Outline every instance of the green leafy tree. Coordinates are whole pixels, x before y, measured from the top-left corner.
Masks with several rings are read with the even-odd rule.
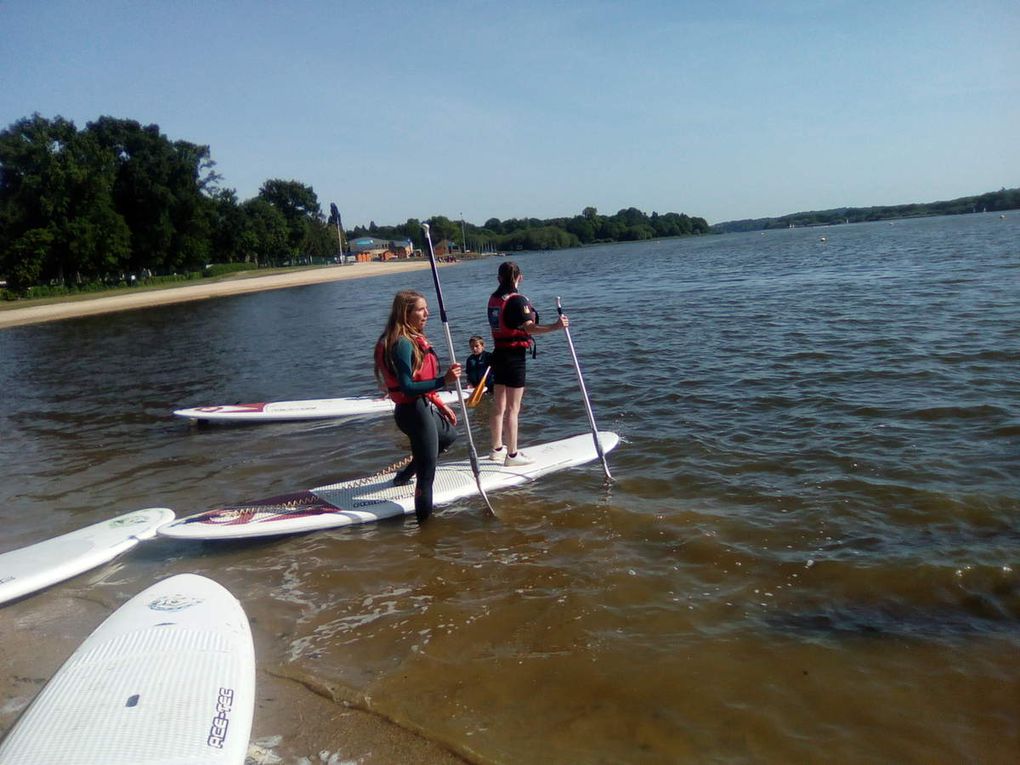
[[[0,240],[17,238],[30,229],[43,227],[63,212],[64,202],[56,190],[54,180],[59,153],[71,142],[77,133],[74,123],[59,117],[51,121],[37,115],[17,121],[0,134],[0,234]]]
[[[246,255],[245,259],[260,264],[280,265],[291,257],[288,243],[289,229],[287,220],[279,210],[264,199],[257,197],[244,203],[242,207],[245,217],[244,229],[241,238],[241,246]]]
[[[139,122],[104,116],[86,126],[86,132],[94,135],[101,145],[113,152],[117,162],[117,174],[114,190],[116,208],[124,218],[131,232],[132,244],[130,266],[134,271],[144,267],[166,270],[185,269],[202,264],[209,256],[209,220],[213,207],[202,192],[214,185],[218,177],[213,173],[208,147],[182,141],[172,142],[160,132],[158,125],[141,126]]]
[[[244,262],[248,255],[242,242],[246,226],[246,217],[245,212],[238,203],[236,193],[233,189],[218,189],[210,195],[209,226],[212,232],[210,241],[212,260],[225,263]]]
[[[265,182],[260,189],[258,196],[271,204],[284,215],[287,220],[309,218],[307,217],[322,218],[322,213],[317,196],[311,187],[294,180],[288,181],[277,179],[270,179]]]
[[[402,238],[410,240],[415,248],[423,250],[425,246],[424,237],[420,221],[415,218],[409,218],[402,226],[398,227],[395,238]]]
[[[323,217],[317,196],[311,187],[294,180],[270,179],[265,182],[260,189],[258,197],[270,204],[283,215],[288,227],[288,245],[292,258],[301,254],[303,245],[306,241],[307,229],[306,223],[310,220],[321,221]]]
[[[73,123],[59,117],[54,120],[48,120],[37,114],[13,124],[0,135],[0,257],[8,274],[20,270],[16,280],[21,285],[31,273],[39,280],[48,272],[58,273],[61,269],[58,222],[65,220],[70,202],[65,180],[66,170],[62,168],[64,151],[76,138],[77,132]],[[19,258],[26,258],[32,261],[19,270]],[[26,240],[22,238],[33,232]]]
[[[2,256],[0,263],[6,273],[8,289],[16,294],[24,294],[31,287],[39,283],[44,263],[49,259],[53,243],[53,235],[48,229],[30,229],[8,245]]]
[[[300,246],[300,251],[311,263],[316,259],[325,260],[333,257],[337,250],[337,243],[335,235],[324,222],[307,218],[304,224],[305,231]]]
[[[569,220],[565,225],[565,229],[572,234],[577,237],[582,244],[587,244],[593,242],[596,237],[596,229],[591,219],[582,216],[578,216]]]
[[[80,132],[72,140],[62,156],[63,181],[67,196],[66,215],[54,223],[59,235],[58,247],[64,258],[63,275],[65,283],[70,282],[72,272],[76,283],[98,280],[123,270],[129,260],[131,234],[126,222],[114,206],[113,191],[117,171],[116,160],[112,153],[100,146],[93,136]]]
[[[33,261],[20,270],[20,282],[32,272],[39,281],[57,281],[69,284],[98,279],[121,268],[129,252],[130,231],[115,208],[112,193],[116,172],[116,158],[90,136],[77,131],[73,124],[61,118],[47,120],[35,115],[32,119],[19,121],[0,137],[0,162],[3,168],[0,184],[0,217],[4,218],[2,251],[20,243],[3,258],[6,263],[24,256]],[[21,238],[29,231],[35,232],[27,241]],[[45,247],[39,234],[46,231]]]
[[[597,233],[597,238],[602,241],[618,241],[621,237],[624,227],[615,217],[605,217],[600,220],[599,227]]]
[[[619,238],[624,241],[637,241],[651,239],[655,237],[655,231],[648,223],[636,224],[638,225],[625,226],[619,234]]]
[[[430,235],[434,245],[443,240],[459,241],[460,237],[460,231],[459,222],[455,223],[445,216],[437,215],[429,219],[430,231]]]
[[[576,236],[557,227],[551,226],[544,227],[533,227],[519,230],[501,239],[501,246],[507,249],[540,250],[558,249],[579,246],[580,242]]]

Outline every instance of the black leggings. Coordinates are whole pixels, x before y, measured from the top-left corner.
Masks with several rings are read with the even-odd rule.
[[[433,508],[433,485],[439,454],[447,450],[457,437],[453,427],[425,397],[419,397],[412,403],[395,405],[394,419],[398,428],[409,437],[414,473],[417,479],[415,491],[415,515],[421,523],[430,516]]]

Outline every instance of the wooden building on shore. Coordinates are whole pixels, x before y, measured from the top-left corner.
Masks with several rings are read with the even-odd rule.
[[[409,239],[387,240],[370,237],[361,237],[350,241],[350,251],[357,262],[385,261],[411,258],[414,253],[413,243]]]

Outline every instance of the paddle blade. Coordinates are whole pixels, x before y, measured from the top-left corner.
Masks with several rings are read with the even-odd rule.
[[[487,367],[484,372],[482,377],[472,394],[467,401],[467,406],[473,408],[478,406],[486,389],[486,383],[490,368]]]

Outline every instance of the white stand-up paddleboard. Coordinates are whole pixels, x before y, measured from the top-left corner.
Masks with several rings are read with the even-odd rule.
[[[0,745],[0,765],[53,765],[58,762],[79,765],[242,765],[246,755],[254,710],[255,684],[254,650],[248,621],[239,602],[217,582],[192,574],[182,574],[162,581],[129,600],[96,629],[55,674]]]
[[[414,484],[397,487],[391,482],[395,474],[391,472],[379,476],[328,485],[309,490],[233,506],[226,506],[177,520],[160,528],[159,534],[167,537],[194,539],[233,539],[287,534],[366,523],[414,512]],[[481,458],[479,465],[482,486],[487,493],[529,482],[549,473],[590,462],[598,458],[592,435],[587,434],[528,447],[526,453],[535,463],[523,466],[507,467]],[[478,488],[468,460],[445,462],[440,460],[433,487],[435,507],[477,494]],[[607,453],[618,444],[619,438],[615,433],[602,431],[599,435],[603,451]]]
[[[174,512],[166,508],[150,508],[132,512],[26,547],[0,554],[0,603],[7,602],[77,575],[105,563],[134,546],[141,540],[153,538],[158,527],[174,519]]]
[[[173,412],[175,416],[198,421],[235,422],[275,422],[340,418],[369,415],[379,415],[392,413],[395,403],[387,397],[360,396],[356,397],[259,403],[208,406],[180,409]],[[439,398],[449,406],[458,402],[456,391],[439,391]]]

